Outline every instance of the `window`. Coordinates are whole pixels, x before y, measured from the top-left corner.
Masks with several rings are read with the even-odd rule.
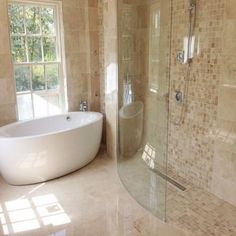
[[[34,118],[62,113],[64,109],[64,86],[62,65],[58,16],[58,4],[43,4],[28,2],[16,2],[14,1],[9,3],[8,7],[8,11],[10,26],[10,32],[12,56],[14,65],[14,74],[16,85],[16,90],[18,113],[19,120],[31,119]]]

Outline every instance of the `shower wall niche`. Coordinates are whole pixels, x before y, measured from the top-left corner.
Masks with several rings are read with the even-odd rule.
[[[118,167],[120,178],[128,190],[134,197],[137,201],[161,218],[165,219],[165,202],[166,180],[160,176],[166,175],[167,142],[168,120],[168,105],[169,71],[170,35],[171,17],[171,1],[158,0],[152,1],[140,1],[118,1],[118,13],[119,61],[119,142]]]

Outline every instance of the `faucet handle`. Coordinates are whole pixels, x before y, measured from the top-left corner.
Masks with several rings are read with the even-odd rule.
[[[80,111],[87,111],[87,101],[85,100],[81,100],[80,103]]]

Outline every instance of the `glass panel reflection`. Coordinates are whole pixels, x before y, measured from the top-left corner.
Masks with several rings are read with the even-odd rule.
[[[168,94],[168,74],[165,72],[168,67],[169,55],[169,40],[171,17],[171,12],[170,1],[162,0],[131,2],[123,1],[118,1],[119,65],[119,144],[118,169],[120,177],[125,186],[132,196],[142,205],[154,214],[162,219],[165,219],[166,211],[166,178],[162,177],[166,175],[168,112],[168,104],[166,98],[166,94]]]

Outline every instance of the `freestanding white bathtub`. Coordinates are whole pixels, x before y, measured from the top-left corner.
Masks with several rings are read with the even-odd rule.
[[[63,115],[60,115],[23,122],[17,122],[0,128],[0,173],[8,183],[15,185],[21,185],[37,183],[59,177],[74,171],[84,166],[93,160],[99,150],[102,132],[102,114],[94,112],[74,112]]]

